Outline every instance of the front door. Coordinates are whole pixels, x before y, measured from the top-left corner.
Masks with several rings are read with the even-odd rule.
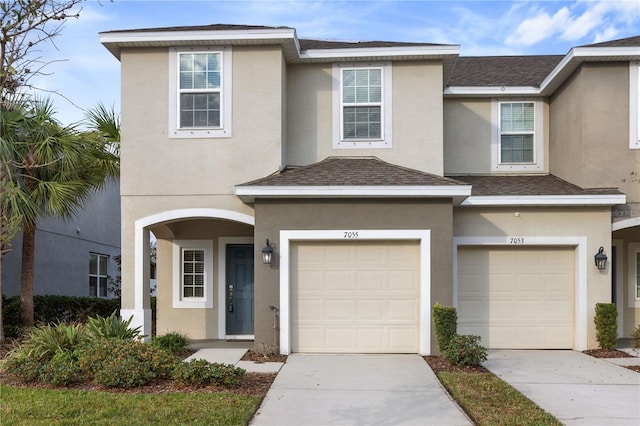
[[[228,336],[254,335],[254,247],[252,244],[230,244],[226,246],[226,332]]]

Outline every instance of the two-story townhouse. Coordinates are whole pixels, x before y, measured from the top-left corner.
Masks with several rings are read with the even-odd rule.
[[[157,237],[157,332],[178,330],[195,339],[247,339],[279,345],[281,352],[409,352],[427,354],[436,351],[430,315],[433,303],[458,305],[461,330],[480,334],[489,347],[585,349],[596,345],[592,320],[595,303],[611,300],[611,268],[597,269],[593,263],[599,247],[611,248],[611,206],[626,203],[624,194],[615,189],[586,189],[554,175],[550,158],[555,142],[551,134],[553,98],[540,81],[562,66],[562,57],[546,59],[534,78],[513,72],[526,82],[499,79],[510,74],[498,63],[490,76],[476,69],[475,58],[459,58],[459,46],[422,43],[365,42],[355,43],[299,39],[294,29],[285,27],[214,25],[101,32],[101,42],[120,60],[122,69],[122,166],[123,316],[130,316],[150,334],[148,250],[150,231]],[[564,65],[553,90],[565,83],[572,71]]]

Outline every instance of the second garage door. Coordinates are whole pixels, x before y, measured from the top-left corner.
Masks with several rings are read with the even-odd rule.
[[[417,242],[370,242],[309,242],[293,244],[291,251],[291,326],[292,350],[296,352],[364,353],[417,353],[419,342],[419,246]]]
[[[460,334],[476,334],[481,336],[483,345],[490,348],[519,349],[565,349],[574,347],[574,321],[575,253],[573,248],[483,247],[465,247],[458,250],[458,329]]]

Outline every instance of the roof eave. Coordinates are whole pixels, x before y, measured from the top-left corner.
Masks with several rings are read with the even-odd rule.
[[[232,45],[253,43],[251,44],[290,44],[295,53],[291,51],[290,55],[300,56],[300,48],[295,29],[289,28],[280,28],[274,29],[267,28],[263,29],[225,30],[169,31],[139,31],[105,32],[99,33],[100,42],[119,60],[122,47],[161,47],[180,46],[205,43],[219,45],[225,44]]]
[[[450,97],[462,96],[466,97],[507,96],[540,96],[540,88],[532,86],[451,86],[444,89],[444,95]]]
[[[519,195],[497,196],[470,196],[460,204],[464,207],[491,207],[514,206],[612,206],[626,203],[626,195],[622,194],[605,194],[601,195],[593,194],[587,195]]]
[[[350,186],[267,186],[257,185],[255,186],[236,186],[235,194],[245,202],[252,203],[257,198],[453,198],[456,205],[471,195],[471,185],[436,185],[414,186],[362,186],[358,185]]]

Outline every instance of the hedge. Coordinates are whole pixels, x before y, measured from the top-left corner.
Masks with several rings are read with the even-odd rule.
[[[98,315],[106,317],[120,308],[120,299],[113,299],[52,295],[35,295],[34,300],[34,319],[36,323],[47,324],[61,322],[86,322],[87,317]],[[10,337],[16,337],[20,335],[21,326],[20,317],[20,300],[19,295],[7,298],[3,295],[2,313],[5,336]]]

